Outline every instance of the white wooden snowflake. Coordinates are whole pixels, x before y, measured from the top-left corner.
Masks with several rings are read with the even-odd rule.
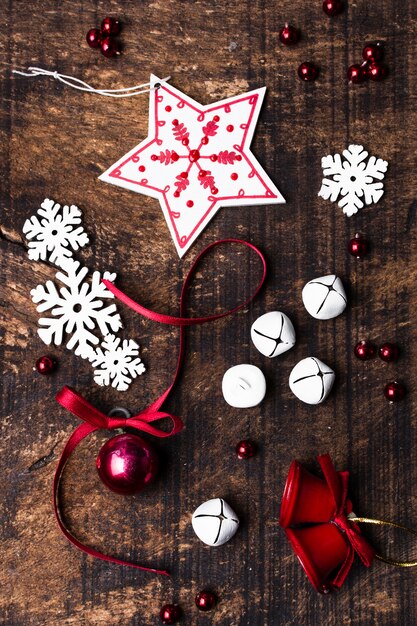
[[[38,333],[44,343],[49,344],[62,345],[64,334],[72,334],[66,346],[70,350],[75,349],[75,354],[86,359],[92,348],[99,343],[99,339],[92,331],[98,328],[102,335],[106,336],[110,331],[117,332],[123,325],[114,303],[106,306],[103,301],[115,298],[101,281],[101,272],[95,271],[92,275],[91,282],[85,279],[88,273],[87,267],[81,267],[78,261],[68,259],[65,263],[65,270],[57,272],[56,280],[65,285],[58,290],[55,284],[50,280],[44,285],[39,285],[31,291],[32,301],[36,303],[38,312],[50,311],[52,317],[40,318]],[[106,272],[102,276],[113,282],[117,275]]]
[[[384,193],[382,181],[388,166],[388,162],[370,155],[367,162],[368,153],[362,146],[352,144],[343,153],[344,161],[340,154],[329,155],[322,158],[323,173],[325,177],[322,181],[322,185],[318,195],[334,202],[341,196],[338,204],[347,216],[351,216],[364,206],[378,202]]]
[[[49,260],[58,266],[62,267],[65,260],[73,256],[73,252],[89,243],[89,239],[82,226],[78,226],[81,222],[82,211],[76,206],[61,205],[50,199],[45,199],[35,215],[25,221],[23,228],[23,232],[28,240],[30,240],[28,253],[30,260]]]
[[[121,339],[109,333],[104,339],[100,347],[92,351],[87,357],[95,368],[94,375],[95,382],[100,385],[111,385],[119,391],[126,391],[133,379],[145,372],[145,367],[138,356],[139,352],[139,345],[133,340]]]

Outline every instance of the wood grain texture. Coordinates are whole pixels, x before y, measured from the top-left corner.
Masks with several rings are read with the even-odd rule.
[[[261,626],[411,625],[417,623],[415,572],[375,563],[370,570],[355,565],[342,591],[328,597],[315,595],[278,526],[279,505],[288,468],[293,457],[311,463],[317,453],[330,451],[339,469],[350,468],[355,512],[416,526],[416,419],[417,334],[415,325],[417,290],[415,167],[416,3],[411,0],[347,1],[347,10],[335,20],[322,14],[320,0],[258,0],[108,1],[48,0],[25,2],[10,0],[2,4],[1,87],[2,330],[4,355],[0,467],[2,495],[2,556],[0,622],[9,626],[146,626],[157,624],[160,604],[175,600],[184,607],[184,625]],[[29,262],[21,230],[24,221],[46,196],[81,207],[92,245],[77,256],[91,268],[118,271],[120,287],[146,306],[177,315],[181,282],[196,252],[219,237],[238,236],[261,246],[269,261],[268,287],[247,312],[188,332],[188,355],[184,373],[167,406],[186,421],[185,432],[157,445],[165,462],[161,476],[154,487],[136,498],[117,498],[105,490],[94,471],[94,459],[107,433],[91,437],[79,447],[66,470],[62,488],[68,522],[79,537],[106,552],[172,570],[170,581],[95,561],[74,550],[60,535],[51,510],[50,489],[57,457],[77,420],[56,405],[54,395],[65,383],[73,386],[105,411],[120,403],[137,412],[161,393],[174,373],[178,332],[144,321],[125,308],[122,312],[127,334],[140,340],[148,372],[124,394],[95,386],[90,366],[63,348],[54,350],[61,367],[52,378],[39,378],[31,368],[45,348],[37,335],[37,314],[28,294],[31,288],[55,274],[51,264]],[[286,206],[222,209],[183,260],[179,260],[157,201],[97,181],[97,176],[147,134],[147,96],[117,101],[80,94],[47,79],[12,78],[10,68],[38,65],[76,76],[96,85],[115,88],[145,81],[150,72],[172,76],[172,83],[203,104],[267,84],[268,90],[252,148],[287,200]],[[354,141],[389,162],[385,195],[380,202],[348,220],[337,206],[318,198],[321,156],[344,148]],[[203,265],[189,300],[189,315],[231,305],[250,291],[259,277],[257,261],[250,253],[234,251],[210,257]],[[194,537],[189,520],[196,505],[216,495],[225,497],[242,518],[242,526],[233,541],[218,550],[205,547]],[[338,382],[327,402],[318,408],[302,405],[291,393],[286,382],[293,364],[308,353],[317,355],[336,369]],[[226,368],[241,361],[260,365],[269,381],[267,399],[255,410],[233,410],[223,402],[220,382]],[[311,319],[301,305],[301,288],[308,279],[336,271],[348,287],[350,305],[344,315],[327,323]],[[288,313],[296,326],[299,341],[293,350],[270,362],[249,343],[250,325],[257,316],[275,307]],[[347,65],[359,61],[364,41],[384,40],[390,76],[384,83],[350,87],[344,79]],[[124,56],[109,62],[84,44],[84,34],[107,14],[118,15],[123,23]],[[365,365],[353,359],[351,346],[362,337],[399,342],[402,356],[395,366],[375,360]],[[414,549],[408,537],[365,530],[380,549],[405,559]],[[359,230],[372,240],[372,254],[361,263],[346,254],[346,241]],[[211,586],[221,598],[218,608],[207,616],[198,615],[192,601],[196,591]],[[393,378],[403,379],[410,391],[404,403],[389,407],[380,390]],[[303,29],[300,45],[285,49],[277,45],[278,30],[286,19]],[[232,451],[237,441],[248,436],[259,444],[259,455],[248,462],[239,462]],[[296,76],[297,65],[311,59],[321,66],[320,80],[313,84],[302,84]]]

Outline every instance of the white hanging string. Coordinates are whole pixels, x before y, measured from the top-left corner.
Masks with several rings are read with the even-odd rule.
[[[97,89],[78,78],[68,75],[61,74],[56,71],[51,71],[43,68],[33,67],[29,67],[26,71],[12,70],[12,73],[19,75],[28,77],[47,76],[52,77],[62,83],[77,90],[109,97],[118,98],[131,97],[159,89],[159,81],[153,84],[149,82],[125,88],[117,89]],[[161,81],[168,81],[170,76],[161,79]]]

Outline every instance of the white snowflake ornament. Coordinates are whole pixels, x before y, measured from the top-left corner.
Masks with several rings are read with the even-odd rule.
[[[100,347],[92,351],[88,356],[89,360],[95,368],[94,375],[95,382],[100,385],[111,385],[119,391],[126,391],[133,379],[145,372],[145,367],[141,360],[138,356],[139,352],[139,345],[134,341],[130,339],[121,339],[109,333],[104,339]]]
[[[323,178],[321,188],[318,195],[334,202],[341,196],[338,204],[347,216],[351,216],[358,212],[363,206],[378,202],[384,193],[382,181],[388,166],[388,162],[370,155],[367,161],[368,153],[361,145],[351,144],[343,153],[344,161],[340,154],[329,155],[322,158]]]
[[[35,215],[25,221],[23,228],[23,232],[29,241],[28,257],[32,260],[48,260],[62,268],[66,260],[72,256],[73,252],[89,243],[89,238],[81,225],[81,210],[76,206],[61,205],[50,199],[45,199]]]
[[[44,285],[39,285],[31,291],[32,300],[37,305],[37,311],[41,313],[49,310],[52,317],[38,319],[40,327],[38,333],[43,342],[48,345],[52,344],[61,345],[65,334],[72,334],[66,346],[70,350],[75,349],[75,354],[86,359],[91,352],[91,348],[99,343],[99,339],[92,331],[98,328],[102,335],[106,336],[110,331],[116,332],[123,326],[115,304],[105,306],[104,301],[115,298],[101,281],[102,275],[96,270],[92,275],[91,282],[86,278],[89,270],[85,267],[80,267],[80,263],[68,258],[65,264],[65,270],[57,272],[56,279],[64,285],[58,290],[55,284],[50,280]],[[113,283],[117,274],[105,272],[102,276]]]

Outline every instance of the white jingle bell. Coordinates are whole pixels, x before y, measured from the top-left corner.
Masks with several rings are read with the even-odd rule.
[[[219,546],[224,544],[230,540],[235,534],[239,525],[239,519],[231,507],[222,498],[215,498],[205,502],[198,507],[193,514],[192,519],[193,530],[200,540],[206,544],[212,546]]]
[[[270,358],[275,357],[291,349],[295,344],[296,339],[294,327],[288,316],[279,311],[272,311],[261,316],[252,324],[251,331],[251,338],[256,348],[264,355]]]
[[[302,299],[305,307],[309,314],[317,319],[326,320],[337,317],[345,310],[347,302],[346,294],[341,279],[335,275],[327,275],[309,281],[304,287],[302,291]]]
[[[266,392],[266,381],[262,372],[258,367],[248,364],[239,364],[228,369],[223,376],[222,385],[222,391],[225,401],[231,406],[237,408],[247,408],[257,406],[263,399]]]
[[[291,390],[295,396],[305,403],[314,405],[323,402],[330,392],[334,382],[335,374],[331,368],[316,357],[307,357],[296,364],[290,374],[289,381],[289,385]]]

